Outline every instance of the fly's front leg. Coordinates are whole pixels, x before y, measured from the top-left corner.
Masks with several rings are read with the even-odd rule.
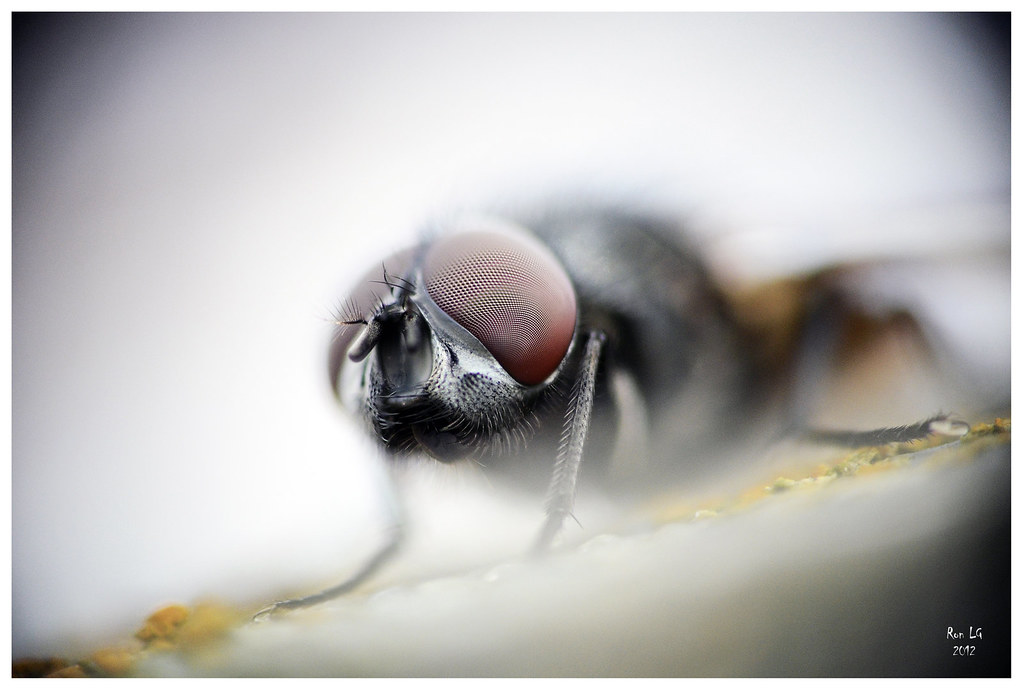
[[[303,597],[279,601],[258,611],[253,617],[253,621],[262,621],[279,612],[312,606],[336,598],[353,590],[366,581],[398,552],[404,539],[404,513],[391,477],[386,473],[381,476],[381,491],[391,525],[385,540],[373,555],[362,565],[360,569],[346,579],[334,586],[317,593]]]
[[[566,517],[572,515],[584,444],[590,421],[593,404],[597,371],[606,338],[603,332],[593,331],[588,336],[573,393],[567,413],[560,446],[548,492],[546,507],[546,519],[535,546],[535,551],[539,552],[547,549],[559,531]]]
[[[253,621],[261,621],[279,612],[312,606],[338,597],[351,591],[365,581],[393,556],[399,550],[403,537],[404,532],[400,524],[393,527],[386,541],[378,551],[355,573],[347,579],[336,585],[320,592],[304,597],[279,601],[257,612],[253,617]]]

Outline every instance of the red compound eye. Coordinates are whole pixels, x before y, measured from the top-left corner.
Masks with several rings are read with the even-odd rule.
[[[431,247],[425,258],[423,273],[427,292],[439,307],[480,341],[511,376],[527,386],[540,383],[553,373],[566,354],[574,333],[576,321],[576,300],[571,282],[558,261],[541,244],[526,239],[496,233],[472,232],[442,238]]]

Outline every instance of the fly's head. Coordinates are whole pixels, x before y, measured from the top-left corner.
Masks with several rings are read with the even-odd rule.
[[[473,226],[392,255],[360,281],[337,321],[338,331],[331,347],[330,374],[340,401],[364,419],[386,449],[399,455],[423,450],[444,462],[477,455],[526,436],[534,407],[561,373],[575,339],[578,306],[573,286],[565,270],[545,246],[523,230],[492,221],[478,222]]]

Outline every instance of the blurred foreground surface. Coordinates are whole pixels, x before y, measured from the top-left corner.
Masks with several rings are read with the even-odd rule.
[[[963,440],[896,445],[859,451],[693,510],[665,497],[623,532],[602,534],[545,559],[510,561],[459,574],[394,585],[254,624],[245,611],[207,605],[168,608],[154,614],[133,643],[102,650],[57,675],[276,676],[1009,676],[1009,421],[991,425],[977,425]]]

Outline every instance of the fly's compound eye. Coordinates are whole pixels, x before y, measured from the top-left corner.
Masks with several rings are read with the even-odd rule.
[[[534,385],[542,382],[555,371],[568,350],[576,326],[576,300],[574,290],[567,274],[555,257],[538,242],[497,233],[471,232],[443,238],[435,243],[424,258],[423,277],[427,293],[442,310],[479,340],[510,375],[524,385]]]

